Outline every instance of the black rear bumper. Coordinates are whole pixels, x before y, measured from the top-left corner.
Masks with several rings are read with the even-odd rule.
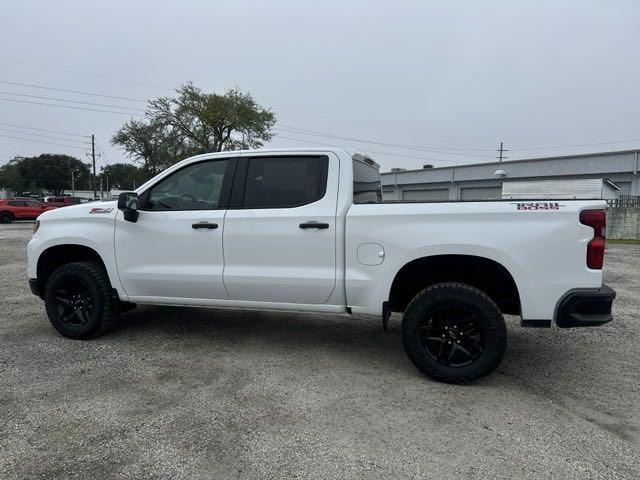
[[[564,328],[596,326],[608,323],[612,320],[612,303],[616,296],[616,291],[604,284],[601,288],[591,289],[577,289],[569,291],[565,295],[559,302],[556,310],[555,321],[558,327]]]

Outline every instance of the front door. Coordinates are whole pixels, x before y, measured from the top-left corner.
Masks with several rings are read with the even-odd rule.
[[[225,218],[224,241],[225,264],[224,283],[232,300],[306,304],[323,304],[329,299],[336,285],[336,217],[338,178],[338,158],[332,155],[257,155],[240,159],[230,207]]]
[[[116,218],[115,245],[118,273],[125,291],[131,297],[181,298],[192,299],[229,299],[222,281],[223,261],[222,241],[224,228],[224,218],[232,179],[236,164],[236,159],[211,159],[189,164],[165,177],[140,195],[140,208],[137,223],[125,221],[120,211]]]

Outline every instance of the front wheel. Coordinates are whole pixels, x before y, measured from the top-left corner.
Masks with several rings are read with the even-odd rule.
[[[469,285],[460,283],[442,283],[428,287],[416,295],[406,309],[402,324],[402,336],[405,352],[416,367],[431,378],[448,383],[465,383],[488,374],[495,370],[505,354],[507,342],[504,318],[496,304],[482,291]]]
[[[99,335],[108,330],[117,315],[116,306],[111,291],[110,283],[107,275],[103,268],[93,262],[74,262],[62,266],[53,272],[46,283],[45,292],[45,305],[48,316],[52,324],[57,331],[66,337],[78,339],[88,339]]]

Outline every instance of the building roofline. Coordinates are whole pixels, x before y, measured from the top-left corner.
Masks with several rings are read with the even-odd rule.
[[[557,156],[528,158],[516,160],[508,160],[500,162],[487,162],[467,164],[460,164],[424,169],[409,169],[397,172],[381,172],[382,175],[394,174],[392,175],[416,172],[427,172],[435,170],[442,170],[456,168],[474,167],[481,166],[497,165],[512,164],[526,162],[532,162],[554,160],[562,160],[566,159],[614,155],[634,153],[640,152],[640,149],[629,149],[631,150],[611,151],[595,153],[576,154]]]

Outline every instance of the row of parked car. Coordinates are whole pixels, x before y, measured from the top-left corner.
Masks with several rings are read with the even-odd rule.
[[[83,198],[68,196],[62,196],[58,197],[45,197],[43,201],[28,197],[18,197],[7,199],[0,199],[0,223],[10,223],[16,220],[34,220],[43,212],[57,208],[83,203],[89,202],[90,200]]]

